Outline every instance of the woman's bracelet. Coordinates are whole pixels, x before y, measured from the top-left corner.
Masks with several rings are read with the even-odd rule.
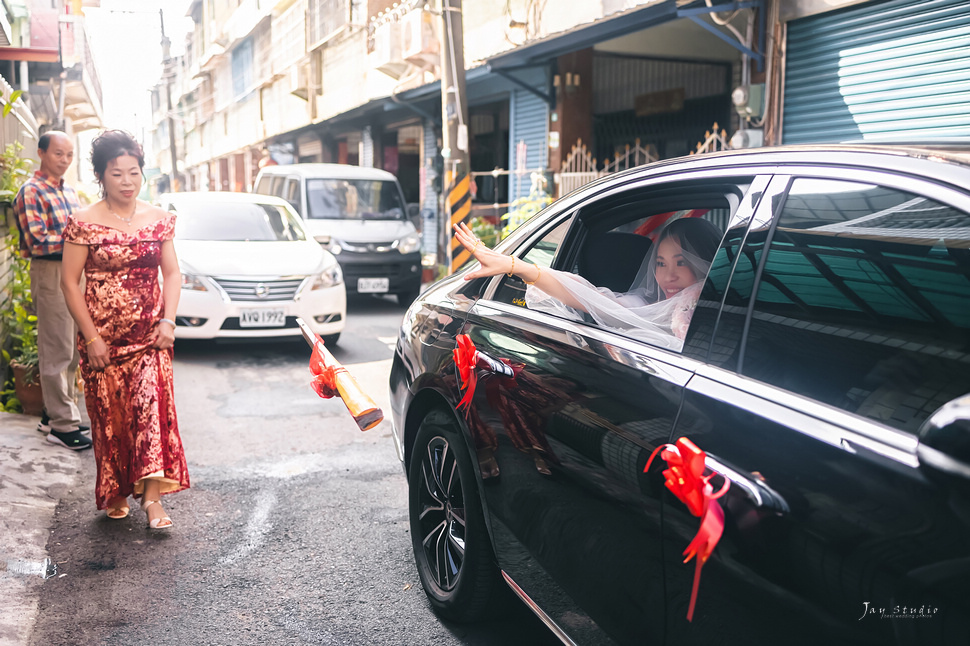
[[[100,335],[96,335],[87,341],[86,340],[85,346],[89,346],[95,341],[101,338]]]
[[[161,318],[159,322],[163,322],[167,323],[171,325],[173,329],[176,327],[176,323],[172,320],[167,318]]]
[[[511,264],[511,268],[507,275],[510,277],[512,277],[514,273],[515,260],[515,256],[510,256],[512,262]]]
[[[541,269],[537,264],[533,263],[533,266],[537,269],[537,273],[536,278],[532,281],[531,282],[524,279],[522,280],[528,285],[532,285],[536,283],[539,279],[541,276]]]

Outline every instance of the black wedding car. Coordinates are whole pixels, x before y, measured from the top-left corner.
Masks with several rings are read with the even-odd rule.
[[[404,316],[390,378],[394,436],[409,479],[411,532],[419,577],[436,612],[453,620],[486,620],[510,587],[565,644],[969,644],[970,626],[970,155],[957,149],[858,145],[778,148],[722,153],[664,161],[599,180],[552,204],[497,247],[523,262],[579,274],[595,285],[626,291],[649,250],[646,233],[662,220],[702,216],[724,231],[679,352],[637,339],[628,329],[603,327],[587,315],[557,316],[527,307],[523,281],[504,275],[465,282],[462,271],[425,291]],[[662,458],[645,467],[654,449],[684,436],[706,454],[705,471],[714,490],[730,487],[717,502],[723,511],[723,531],[698,579],[683,554],[702,522],[664,483]],[[468,392],[453,354],[460,334],[499,368],[479,361],[469,407],[458,406]],[[696,581],[696,609],[687,618]]]

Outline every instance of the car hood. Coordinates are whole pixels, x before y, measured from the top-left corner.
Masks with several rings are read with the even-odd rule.
[[[296,242],[290,241],[269,242],[259,241],[210,241],[176,240],[175,244],[180,263],[185,271],[201,275],[218,276],[274,276],[307,275],[319,272],[325,266],[337,261],[318,244],[311,241]]]
[[[304,221],[304,226],[313,237],[317,238],[328,235],[337,240],[352,242],[388,242],[402,238],[415,231],[413,224],[406,220],[341,220],[309,219]]]

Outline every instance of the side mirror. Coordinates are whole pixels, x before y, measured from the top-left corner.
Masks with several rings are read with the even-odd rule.
[[[922,425],[918,435],[917,456],[921,470],[930,478],[940,483],[954,487],[965,493],[970,494],[970,394],[966,394],[947,403],[932,414]]]

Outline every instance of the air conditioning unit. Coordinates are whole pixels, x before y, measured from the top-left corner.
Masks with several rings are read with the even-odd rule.
[[[309,65],[306,63],[299,63],[291,66],[288,73],[289,79],[289,92],[294,95],[304,100],[308,100],[309,92]]]
[[[401,55],[404,61],[424,69],[429,69],[438,64],[439,45],[434,33],[433,16],[429,11],[419,10],[412,10],[402,18]]]
[[[401,23],[396,21],[389,21],[378,25],[374,32],[374,50],[370,57],[374,68],[396,79],[401,77],[407,67],[407,63],[403,60],[401,55],[402,27]]]

